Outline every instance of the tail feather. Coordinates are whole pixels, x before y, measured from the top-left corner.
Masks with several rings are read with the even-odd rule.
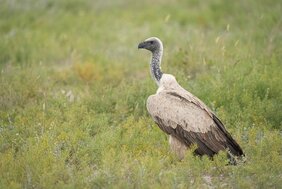
[[[225,128],[222,122],[214,115],[213,114],[213,119],[216,124],[226,137],[227,139],[227,146],[230,152],[234,157],[234,155],[237,156],[245,156],[243,151],[241,147],[239,145],[232,137],[230,134]]]

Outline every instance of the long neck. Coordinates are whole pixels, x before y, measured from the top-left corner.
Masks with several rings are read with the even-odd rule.
[[[163,51],[161,47],[160,49],[157,50],[152,53],[152,59],[150,65],[151,75],[153,79],[154,79],[158,86],[159,86],[160,80],[163,74],[161,70],[161,66],[162,52]]]

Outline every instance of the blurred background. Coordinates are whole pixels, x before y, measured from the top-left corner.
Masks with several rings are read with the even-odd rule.
[[[282,87],[281,83],[282,57],[282,3],[278,0],[237,0],[182,1],[170,0],[141,1],[119,0],[113,1],[103,0],[0,0],[0,176],[0,188],[211,188],[215,187],[240,188],[275,188],[282,185],[281,141],[282,111]],[[224,155],[219,155],[213,162],[206,158],[200,159],[187,152],[187,158],[181,163],[170,153],[166,136],[153,122],[146,110],[146,98],[157,91],[157,87],[151,78],[149,70],[150,53],[136,49],[138,43],[151,36],[159,37],[164,45],[163,71],[174,75],[182,86],[200,98],[218,115],[246,153],[248,161],[243,167],[227,167]]]

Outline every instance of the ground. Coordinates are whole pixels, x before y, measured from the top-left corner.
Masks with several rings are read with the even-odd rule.
[[[244,0],[178,1],[168,0],[162,1],[96,0],[60,0],[1,0],[0,13],[0,182],[0,188],[278,188],[282,186],[282,73],[282,3],[278,0]],[[147,113],[145,105],[147,97],[156,92],[157,87],[150,77],[148,64],[150,53],[136,49],[139,42],[151,36],[156,36],[162,39],[165,48],[162,67],[163,71],[174,75],[182,86],[200,98],[218,115],[232,135],[242,147],[247,157],[246,163],[235,166],[226,166],[226,159],[223,152],[210,161],[207,157],[199,158],[193,156],[191,151],[187,151],[186,158],[181,162],[169,151],[168,138],[156,125]]]

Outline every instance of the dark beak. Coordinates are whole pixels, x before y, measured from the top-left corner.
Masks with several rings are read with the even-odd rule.
[[[141,42],[140,44],[139,42],[138,49],[141,49],[145,47],[145,42]]]

